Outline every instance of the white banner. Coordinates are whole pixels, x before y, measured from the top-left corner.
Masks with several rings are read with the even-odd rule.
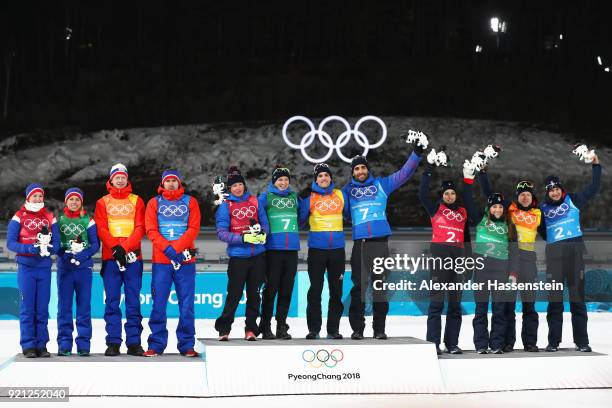
[[[343,340],[298,340],[286,341],[280,340],[248,342],[237,340],[219,342],[215,340],[204,340],[208,394],[218,396],[241,395],[333,393],[379,393],[442,392],[443,386],[435,346],[431,343],[412,338],[394,338],[386,341],[368,339],[363,341]]]

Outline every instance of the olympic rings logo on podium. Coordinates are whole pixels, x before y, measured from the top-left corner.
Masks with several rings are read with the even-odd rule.
[[[65,224],[61,225],[60,230],[60,231],[66,235],[71,235],[76,236],[80,235],[84,232],[85,228],[83,225],[79,224],[69,223],[70,224]]]
[[[41,229],[44,227],[49,227],[49,223],[47,219],[31,218],[33,219],[26,219],[23,224],[28,230],[32,231],[36,231]]]
[[[285,122],[282,129],[282,136],[286,144],[291,148],[301,150],[302,156],[311,163],[321,163],[327,161],[332,155],[335,149],[337,154],[345,163],[351,163],[351,158],[346,157],[340,150],[350,142],[352,136],[354,136],[355,140],[363,149],[362,156],[367,156],[369,150],[378,148],[383,144],[387,136],[387,129],[385,124],[380,118],[370,115],[360,118],[352,129],[347,120],[340,116],[334,115],[324,118],[319,124],[317,129],[311,120],[303,116],[297,116],[292,117]],[[382,134],[380,140],[371,145],[368,138],[363,132],[359,130],[361,125],[368,121],[374,121],[382,128]],[[287,132],[288,128],[292,123],[298,121],[305,122],[309,129],[303,136],[299,144],[296,144],[290,141]],[[306,149],[313,144],[315,136],[329,150],[322,158],[314,158],[307,153]],[[331,135],[324,130],[325,125],[334,121],[339,122],[347,129],[341,133],[335,143]]]
[[[561,216],[565,214],[569,210],[569,206],[565,203],[561,204],[561,205],[546,212],[545,213],[545,217],[548,218],[553,218],[557,216]]]
[[[303,361],[309,363],[310,367],[316,368],[320,368],[324,366],[331,368],[335,367],[336,365],[344,359],[344,353],[339,349],[333,349],[331,352],[324,349],[320,349],[316,352],[312,350],[308,349],[303,351],[302,356]]]
[[[241,220],[245,218],[250,218],[254,216],[257,209],[253,206],[247,206],[249,207],[245,207],[234,209],[232,212],[232,216],[236,218],[237,219]]]
[[[170,217],[172,216],[179,217],[187,213],[188,209],[187,210],[187,206],[182,204],[177,206],[178,205],[161,205],[158,210],[159,214],[161,214],[166,217]]]

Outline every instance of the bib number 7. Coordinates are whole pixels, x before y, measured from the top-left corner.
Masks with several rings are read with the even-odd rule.
[[[362,213],[362,220],[365,220],[367,216],[369,209],[370,208],[362,208],[358,210]]]

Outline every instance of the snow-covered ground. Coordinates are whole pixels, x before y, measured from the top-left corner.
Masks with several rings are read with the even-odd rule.
[[[284,408],[313,407],[321,408],[330,407],[368,408],[375,407],[396,408],[417,407],[426,408],[444,407],[461,408],[472,408],[478,406],[492,406],[504,408],[548,408],[552,407],[591,408],[609,408],[612,397],[612,389],[585,389],[583,390],[559,390],[503,392],[443,395],[332,395],[270,396],[211,399],[206,400],[185,398],[180,399],[128,398],[71,398],[69,406],[96,407],[121,406],[166,407],[170,404],[180,404],[180,408],[201,407],[243,408],[248,407]],[[65,407],[67,403],[57,403],[59,407]]]
[[[49,142],[39,138],[33,146],[31,134],[11,136],[0,143],[0,219],[9,219],[22,201],[24,187],[34,181],[43,182],[50,190],[51,204],[58,208],[62,201],[64,189],[70,185],[78,185],[95,197],[85,197],[90,207],[102,192],[111,164],[122,162],[128,166],[136,191],[145,196],[153,196],[162,169],[173,167],[181,170],[191,192],[200,198],[204,209],[203,225],[212,225],[210,208],[212,193],[210,185],[215,175],[225,175],[230,164],[238,164],[246,176],[251,192],[259,192],[265,187],[275,164],[282,164],[291,168],[294,173],[293,184],[299,191],[308,187],[312,179],[312,165],[303,158],[300,152],[285,145],[281,136],[282,122],[252,124],[230,123],[100,131],[66,136]],[[411,150],[402,137],[409,129],[422,130],[430,135],[433,147],[447,145],[453,168],[441,169],[432,182],[432,192],[442,178],[460,179],[462,161],[490,143],[500,144],[503,149],[501,157],[493,162],[489,172],[495,188],[510,194],[518,179],[529,178],[541,185],[548,174],[558,174],[570,190],[580,189],[590,181],[590,166],[581,163],[571,153],[573,138],[520,123],[445,118],[383,117],[388,129],[388,140],[379,148],[368,153],[372,170],[381,176],[399,169]],[[428,223],[416,196],[418,182],[411,181],[392,196],[389,213],[393,226],[414,226]],[[584,227],[612,227],[605,209],[612,201],[612,181],[604,176],[602,192],[583,215]],[[336,183],[340,185],[348,181],[350,166],[334,157],[331,162]],[[378,140],[379,129],[367,124],[359,128],[369,135],[371,144]],[[327,151],[317,140],[307,152],[316,157],[322,157]],[[612,160],[612,149],[597,148],[603,166]],[[297,126],[290,128],[291,139],[297,144],[305,132]],[[342,150],[349,157],[360,152],[353,141]],[[328,130],[336,138],[342,130],[332,125]],[[358,118],[347,118],[353,126]],[[418,211],[404,211],[415,207]]]
[[[221,398],[200,399],[196,398],[161,398],[71,397],[70,405],[79,406],[108,406],[108,404],[153,407],[179,404],[184,407],[203,406],[243,407],[255,404],[270,407],[284,406],[305,407],[315,406],[319,407],[346,405],[359,407],[365,406],[403,407],[407,406],[430,407],[449,405],[456,407],[471,407],[477,405],[491,405],[506,407],[609,407],[612,400],[612,389],[577,389],[570,390],[513,391],[446,395],[364,395],[280,396]],[[612,366],[612,313],[592,313],[589,317],[589,334],[594,351],[607,354],[606,358]],[[425,333],[426,317],[388,317],[387,332],[390,336],[410,336],[423,338]],[[19,330],[17,321],[0,321],[0,362],[19,352]],[[94,337],[92,343],[92,351],[96,353],[104,352],[104,321],[94,320]],[[471,316],[464,316],[459,346],[465,349],[473,349],[472,336]],[[196,326],[197,337],[215,337],[215,333],[212,320],[198,320]],[[306,319],[289,319],[290,331],[296,337],[306,335]],[[565,313],[564,329],[562,347],[572,347],[570,314]],[[177,324],[177,319],[171,319],[168,326],[170,331],[168,353],[176,352],[176,339],[173,333]],[[539,346],[545,346],[547,330],[545,317],[542,313],[540,317]],[[242,330],[242,318],[237,318],[232,335],[240,336]],[[341,332],[346,335],[351,334],[347,319],[342,319]],[[49,323],[51,338],[55,338],[57,331],[55,321]],[[146,349],[146,338],[149,333],[145,318],[145,330],[143,334],[143,345]],[[57,352],[57,346],[52,339],[48,347],[50,351]],[[517,331],[521,331],[520,313],[517,320]],[[99,379],[106,382],[112,379]]]

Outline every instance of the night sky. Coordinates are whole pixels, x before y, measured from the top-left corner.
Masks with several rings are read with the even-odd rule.
[[[611,2],[606,0],[573,1],[525,0],[501,1],[467,0],[342,1],[322,0],[285,1],[94,1],[1,1],[0,7],[0,137],[38,129],[79,130],[235,121],[283,120],[296,113],[312,116],[373,114],[382,115],[467,117],[528,122],[601,141],[609,137],[612,85],[612,45]],[[498,18],[494,33],[491,19]]]

